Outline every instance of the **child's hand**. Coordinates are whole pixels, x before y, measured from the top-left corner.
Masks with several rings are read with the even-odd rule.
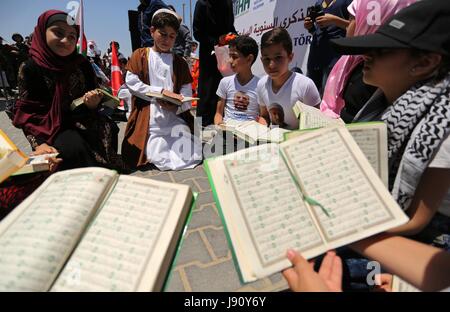
[[[318,273],[314,271],[314,263],[310,263],[299,254],[292,250],[289,250],[287,255],[289,260],[295,266],[282,272],[292,291],[298,292],[342,292],[342,260],[333,252],[328,252],[324,258]]]
[[[331,14],[326,13],[325,15],[317,17],[316,22],[319,26],[321,28],[327,27],[331,25],[335,25],[336,23],[336,16]]]
[[[257,122],[267,127],[268,125],[267,121],[266,119],[262,117],[258,117]]]
[[[214,123],[215,125],[219,125],[223,124],[223,117],[220,115],[216,115],[214,119]]]
[[[61,163],[64,161],[60,158],[53,157],[51,158],[47,158],[48,162],[49,162],[50,172],[52,172],[52,173],[56,171],[60,163]]]
[[[57,154],[58,152],[55,148],[44,143],[38,146],[33,153],[30,154],[33,156],[37,156],[47,154]],[[58,167],[59,164],[63,161],[61,158],[53,157],[48,157],[45,159],[49,161],[50,172],[55,172]]]
[[[45,154],[49,154],[58,153],[58,152],[54,147],[50,146],[45,143],[42,144],[36,147],[35,151],[32,153],[30,154],[33,156],[37,156]]]
[[[393,275],[389,274],[377,274],[375,277],[376,282],[377,280],[377,287],[376,285],[373,291],[376,292],[392,292],[393,284]]]
[[[157,101],[157,102],[161,107],[163,109],[170,112],[176,113],[178,109],[178,106],[174,104],[172,104],[168,102],[160,100]]]
[[[101,101],[103,94],[95,90],[87,92],[84,96],[84,103],[88,108],[92,110],[96,109]]]
[[[310,17],[306,17],[304,21],[304,25],[305,29],[309,31],[310,32],[314,25],[314,23],[313,23],[311,18]]]
[[[162,93],[165,96],[181,101],[183,101],[184,98],[183,95],[172,92],[167,90],[163,90]]]

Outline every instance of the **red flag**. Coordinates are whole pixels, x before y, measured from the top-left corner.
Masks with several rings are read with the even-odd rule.
[[[81,36],[78,41],[77,46],[78,53],[83,55],[86,56],[87,54],[87,40],[85,35],[83,33],[83,37],[81,41]]]
[[[120,67],[118,59],[118,53],[115,42],[113,42],[112,47],[111,71],[111,83],[112,91],[114,96],[117,96],[118,92],[120,88],[123,83],[122,77],[122,73]]]

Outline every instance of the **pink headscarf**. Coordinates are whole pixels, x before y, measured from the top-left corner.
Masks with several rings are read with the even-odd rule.
[[[399,11],[404,8],[417,1],[415,0],[354,0],[348,8],[349,13],[355,17],[355,36],[365,35],[375,33],[379,26]],[[345,105],[343,97],[344,88],[347,84],[349,77],[352,72],[363,60],[362,56],[353,56],[342,56],[332,69],[328,78],[326,85],[322,102],[320,108],[322,112],[331,117],[335,118],[339,118],[341,111]]]

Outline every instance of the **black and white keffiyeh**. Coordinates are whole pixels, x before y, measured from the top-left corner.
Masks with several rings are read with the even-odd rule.
[[[389,172],[389,187],[394,198],[404,210],[408,209],[414,196],[417,187],[424,172],[439,149],[442,143],[448,136],[450,132],[450,74],[446,78],[437,83],[434,80],[412,88],[402,96],[384,113],[382,120],[387,124],[388,132]]]

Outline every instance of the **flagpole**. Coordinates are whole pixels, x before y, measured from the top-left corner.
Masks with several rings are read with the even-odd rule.
[[[79,29],[80,27],[79,41],[80,47],[79,52],[81,55],[82,51],[82,46],[84,31],[84,5],[83,0],[80,0],[79,15]]]
[[[80,30],[80,34],[78,40],[78,52],[86,56],[87,52],[87,43],[84,32],[84,7],[83,0],[80,0],[80,4],[77,16],[77,22]]]
[[[189,0],[190,8],[190,28],[191,32],[193,32],[193,28],[192,15],[192,0]]]

